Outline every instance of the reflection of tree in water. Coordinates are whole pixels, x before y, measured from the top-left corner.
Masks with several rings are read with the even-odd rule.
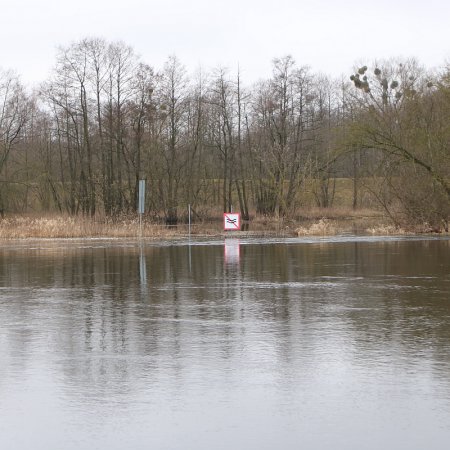
[[[10,300],[0,303],[2,347],[11,353],[23,352],[18,364],[27,364],[38,355],[53,355],[50,361],[63,375],[65,385],[71,394],[81,398],[95,395],[99,402],[106,401],[112,393],[120,398],[139,394],[139,389],[151,389],[170,379],[174,390],[182,390],[191,379],[201,380],[211,370],[227,378],[246,370],[245,365],[258,364],[262,356],[268,368],[281,379],[300,367],[298,362],[321,357],[325,351],[331,352],[340,346],[354,364],[383,363],[379,358],[396,363],[427,361],[433,367],[449,366],[449,264],[448,242],[443,241],[389,242],[286,245],[241,245],[239,264],[225,263],[223,245],[192,245],[189,268],[189,247],[184,245],[148,246],[143,249],[148,290],[141,291],[140,248],[55,249],[47,251],[0,252],[0,275],[3,285],[9,287],[30,286],[25,295],[23,290],[11,291]],[[450,379],[440,372],[441,381]]]

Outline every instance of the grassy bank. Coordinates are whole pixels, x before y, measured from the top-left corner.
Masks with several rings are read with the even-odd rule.
[[[0,220],[0,239],[41,238],[123,238],[138,237],[140,234],[139,220],[127,218],[113,221],[105,219],[79,216],[75,217],[61,216],[20,216],[17,215]],[[148,223],[144,221],[142,229],[142,235],[148,237],[168,237],[178,235],[180,230],[165,227],[155,224]]]
[[[273,218],[261,216],[253,217],[244,229],[250,235],[314,236],[335,235],[346,233],[384,235],[423,232],[423,229],[407,230],[396,228],[379,212],[371,210],[329,209],[312,208],[303,211],[296,220],[278,220]],[[112,220],[100,217],[72,217],[60,215],[14,215],[0,220],[0,239],[45,238],[132,238],[141,236],[139,221],[137,217]],[[175,227],[170,227],[145,219],[142,224],[142,237],[158,239],[181,237],[188,234],[188,225],[183,223]],[[219,236],[224,234],[221,214],[201,222],[194,222],[191,227],[191,233],[195,236]]]

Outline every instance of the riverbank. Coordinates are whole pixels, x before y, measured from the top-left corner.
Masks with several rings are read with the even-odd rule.
[[[45,238],[130,238],[137,237],[169,239],[186,236],[190,233],[194,236],[218,236],[231,234],[223,231],[223,225],[221,217],[212,218],[208,220],[195,222],[189,226],[186,222],[175,226],[169,226],[144,218],[141,226],[137,217],[130,217],[113,220],[102,217],[85,217],[81,216],[73,217],[61,215],[13,215],[0,220],[0,239]],[[317,208],[306,211],[296,220],[278,220],[268,217],[258,216],[243,224],[242,231],[232,233],[247,236],[328,236],[344,234],[365,234],[374,235],[417,234],[431,232],[425,226],[406,229],[393,226],[387,218],[377,211],[369,210],[360,210],[356,211],[339,209],[321,209]]]

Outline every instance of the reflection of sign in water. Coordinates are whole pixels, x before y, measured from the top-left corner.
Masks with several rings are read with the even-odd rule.
[[[225,263],[230,264],[235,264],[239,263],[240,255],[240,243],[238,239],[226,239],[225,242],[224,247],[224,251]]]
[[[224,213],[224,230],[240,230],[240,214],[238,213]]]
[[[146,287],[147,283],[147,282],[146,259],[143,253],[142,246],[140,250],[139,261],[139,269],[140,281],[141,287]]]

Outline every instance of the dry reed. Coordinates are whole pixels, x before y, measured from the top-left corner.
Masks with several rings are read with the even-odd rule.
[[[41,238],[90,238],[94,237],[98,238],[103,237],[115,238],[126,237],[136,237],[140,235],[139,219],[127,219],[112,221],[82,217],[71,217],[65,216],[43,217],[14,216],[0,220],[0,239]],[[180,230],[177,230],[160,225],[144,222],[142,228],[142,236],[147,237],[168,237],[180,234]]]
[[[298,236],[316,236],[335,235],[339,232],[335,224],[331,221],[323,218],[318,221],[312,224],[308,227],[300,227],[295,230]]]
[[[383,236],[384,235],[388,236],[391,235],[401,235],[410,234],[402,228],[394,226],[395,225],[379,225],[367,229],[367,232],[373,235]]]
[[[135,238],[141,236],[138,217],[111,220],[103,217],[73,217],[61,215],[55,216],[30,216],[17,215],[0,219],[0,239],[47,238]],[[327,236],[348,233],[368,233],[374,235],[388,235],[409,234],[405,230],[394,226],[383,224],[383,218],[377,213],[366,211],[359,215],[347,210],[328,211],[330,214],[319,219],[313,216],[325,211],[318,209],[307,211],[301,221],[301,225],[294,221],[278,221],[261,216],[254,217],[250,224],[250,231],[248,235],[259,233],[266,236],[275,235],[317,236]],[[172,227],[144,220],[142,227],[142,237],[159,239],[188,236],[188,227],[185,223]],[[206,222],[193,224],[191,230],[193,235],[214,236],[223,235],[223,230],[221,220],[217,219]],[[306,220],[306,214],[310,217]]]

